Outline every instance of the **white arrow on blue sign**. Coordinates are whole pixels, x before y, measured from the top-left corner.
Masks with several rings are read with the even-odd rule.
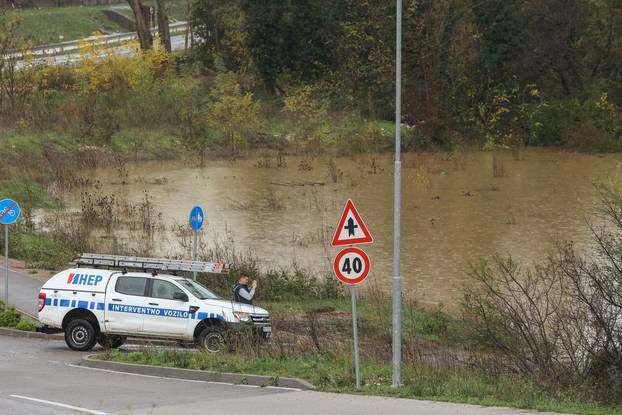
[[[198,231],[202,226],[204,220],[204,216],[203,211],[200,206],[195,206],[192,210],[190,214],[190,224],[192,228],[194,231]]]
[[[20,208],[18,203],[11,199],[5,199],[0,202],[0,224],[8,225],[15,223],[18,219],[20,215]]]

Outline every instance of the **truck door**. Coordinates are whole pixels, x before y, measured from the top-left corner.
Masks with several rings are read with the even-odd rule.
[[[150,292],[148,295],[148,303],[149,307],[156,307],[160,310],[157,315],[153,315],[149,314],[144,316],[144,321],[143,330],[145,334],[155,335],[164,337],[171,336],[179,337],[185,334],[189,323],[189,302],[174,298],[182,296],[188,297],[185,291],[172,282],[156,278],[153,278]]]
[[[105,314],[106,327],[108,332],[131,333],[138,333],[142,332],[145,313],[149,312],[148,299],[146,296],[148,285],[148,279],[145,277],[140,277],[128,275],[116,275],[112,280],[108,286],[106,295]]]

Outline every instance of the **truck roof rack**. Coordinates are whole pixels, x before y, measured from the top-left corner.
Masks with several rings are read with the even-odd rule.
[[[119,268],[124,270],[131,269],[139,269],[145,271],[149,270],[154,271],[191,271],[203,273],[229,273],[229,264],[218,262],[209,262],[178,260],[162,258],[153,258],[102,254],[84,253],[73,261],[77,264],[82,265],[101,266],[111,268]]]

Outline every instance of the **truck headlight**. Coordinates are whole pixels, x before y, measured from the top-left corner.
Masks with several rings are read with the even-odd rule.
[[[242,312],[236,312],[238,311],[234,312],[233,311],[234,316],[239,320],[242,322],[247,322],[251,321],[251,319],[250,314]]]

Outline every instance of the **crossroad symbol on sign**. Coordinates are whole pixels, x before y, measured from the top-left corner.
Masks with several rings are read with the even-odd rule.
[[[336,246],[372,243],[373,239],[351,199],[348,199],[345,206],[338,226],[336,229],[331,245]]]

